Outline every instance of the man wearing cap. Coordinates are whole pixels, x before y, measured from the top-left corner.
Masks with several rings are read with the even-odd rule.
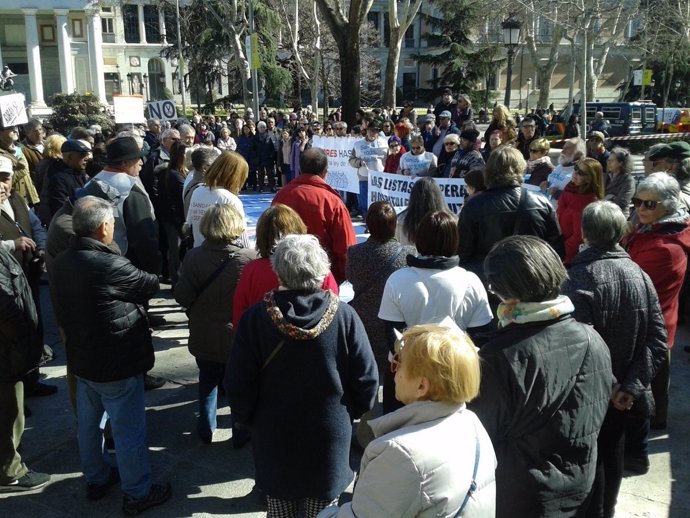
[[[31,119],[28,123],[23,126],[25,137],[21,144],[21,148],[23,153],[26,158],[32,180],[36,183],[36,167],[43,157],[44,147],[44,131],[42,123],[37,119]]]
[[[130,259],[135,266],[149,273],[160,274],[161,264],[161,255],[158,245],[158,227],[151,202],[138,176],[141,169],[144,154],[133,137],[118,137],[110,142],[106,147],[107,159],[105,168],[93,178],[103,181],[117,189],[120,195],[116,217],[114,239],[124,256]]]
[[[261,192],[265,186],[264,178],[267,179],[268,186],[271,192],[276,192],[275,183],[275,173],[276,153],[274,145],[270,135],[267,130],[267,123],[260,120],[257,124],[257,133],[252,137],[251,150],[251,155],[254,159],[256,166],[256,173],[250,170],[250,176],[257,175],[257,176],[248,180],[248,184],[253,186],[255,191]]]
[[[440,125],[440,118],[443,111],[448,111],[449,115],[456,111],[457,107],[457,103],[453,100],[452,96],[452,92],[450,88],[445,88],[442,94],[441,101],[435,106],[433,114],[435,117],[437,126]]]
[[[39,195],[30,176],[29,167],[27,160],[21,148],[17,146],[19,139],[19,135],[16,126],[0,127],[0,156],[7,158],[12,162],[13,171],[14,175],[13,179],[14,191],[26,201],[27,205],[32,207],[39,203],[40,199]]]
[[[452,134],[458,134],[461,132],[452,120],[450,111],[444,110],[439,115],[438,120],[438,124],[434,131],[432,151],[434,155],[438,158],[443,150],[445,136]]]
[[[463,178],[471,170],[485,167],[485,162],[480,151],[475,149],[475,143],[479,136],[478,130],[466,130],[460,133],[460,146],[457,161],[455,157],[451,160],[451,165],[449,175],[450,178]]]
[[[650,147],[645,154],[642,160],[644,171],[644,176],[648,176],[653,173],[658,172],[666,172],[668,169],[666,160],[664,156],[666,153],[667,144],[659,143],[651,146]]]
[[[91,156],[91,146],[86,140],[68,139],[61,146],[62,157],[51,163],[46,174],[41,190],[41,203],[38,209],[38,215],[43,225],[48,226],[54,215],[62,206],[65,200],[70,196],[74,194],[75,190],[84,186],[88,179],[85,172],[87,163]]]
[[[602,171],[606,172],[607,168],[607,163],[610,153],[606,148],[604,144],[606,137],[602,132],[597,131],[593,131],[588,135],[587,146],[587,156],[596,159],[602,165]]]
[[[13,163],[5,157],[0,156],[0,247],[12,253],[21,266],[26,276],[31,291],[38,316],[38,335],[43,345],[43,331],[40,308],[40,278],[43,271],[46,237],[46,232],[37,216],[28,207],[23,198],[16,193],[14,186]],[[36,367],[24,377],[24,392],[27,397],[36,396],[46,396],[54,394],[57,390],[56,386],[39,383],[39,371]]]
[[[367,126],[365,138],[355,142],[349,161],[350,166],[356,168],[359,181],[359,194],[358,198],[359,212],[364,220],[368,207],[368,178],[370,170],[380,172],[384,171],[385,162],[388,151],[388,146],[387,141],[384,137],[380,136],[380,128],[375,121],[371,121]]]

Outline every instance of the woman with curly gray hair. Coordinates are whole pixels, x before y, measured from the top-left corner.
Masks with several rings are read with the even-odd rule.
[[[635,180],[632,175],[633,165],[633,161],[629,151],[621,147],[616,147],[611,150],[607,163],[605,185],[605,200],[613,202],[620,207],[626,217],[630,214],[630,204],[635,191]]]

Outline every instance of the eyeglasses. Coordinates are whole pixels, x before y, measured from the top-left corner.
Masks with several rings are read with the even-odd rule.
[[[423,147],[415,146],[411,146],[411,149],[414,150],[421,150],[425,149]]]
[[[636,197],[632,198],[632,202],[635,208],[643,207],[648,210],[655,210],[660,202],[655,200],[644,200]]]
[[[391,373],[396,373],[400,367],[401,363],[401,354],[405,344],[402,338],[398,340],[399,347],[397,351],[393,355],[390,359],[390,365]]]
[[[586,172],[583,171],[577,167],[575,167],[574,170],[574,174],[575,174],[579,176],[585,176],[587,175]]]
[[[454,142],[448,142],[444,143],[444,146],[458,146],[458,144]]]
[[[534,152],[534,153],[543,151],[545,151],[540,149],[534,148],[530,148],[529,150],[530,152]]]

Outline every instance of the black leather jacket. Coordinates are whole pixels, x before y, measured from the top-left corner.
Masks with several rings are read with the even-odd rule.
[[[522,189],[516,186],[490,188],[469,199],[460,213],[458,223],[460,244],[459,249],[460,265],[484,279],[483,262],[493,245],[504,238],[514,235],[532,235],[543,239],[548,243],[562,256],[563,252],[562,240],[555,211],[549,202],[545,197],[528,191],[524,192],[524,204],[518,212]]]
[[[59,323],[65,331],[68,363],[71,373],[89,380],[99,382],[116,381],[145,372],[154,366],[154,354],[148,322],[143,304],[159,290],[158,277],[138,269],[128,260],[109,247],[93,239],[75,236],[68,249],[56,258],[53,269],[53,285],[55,289],[56,315]]]

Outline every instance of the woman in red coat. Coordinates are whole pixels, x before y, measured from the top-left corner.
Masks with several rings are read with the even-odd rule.
[[[565,255],[564,262],[567,266],[577,254],[582,243],[581,219],[584,208],[592,202],[603,199],[604,191],[603,170],[597,159],[585,158],[576,163],[571,181],[566,186],[559,200],[557,211],[559,222],[565,245]]]
[[[690,218],[679,197],[680,189],[676,180],[666,173],[654,173],[642,180],[637,187],[636,195],[632,200],[639,219],[639,224],[631,235],[624,241],[624,245],[630,256],[650,277],[656,289],[668,334],[668,357],[651,384],[656,406],[656,415],[651,424],[652,429],[662,429],[666,427],[669,377],[670,351],[673,346],[677,325],[679,296],[688,264],[687,256],[690,251]]]

